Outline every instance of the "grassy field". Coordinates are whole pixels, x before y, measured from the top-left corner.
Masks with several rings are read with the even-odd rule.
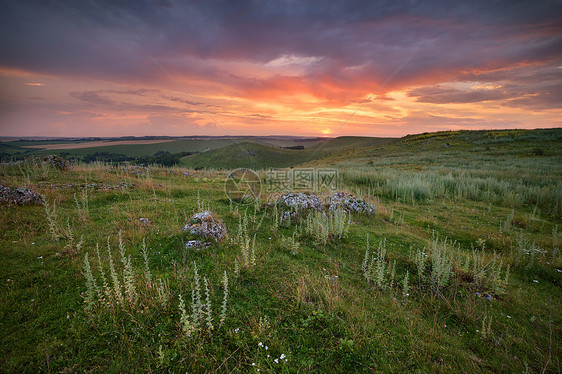
[[[0,205],[0,283],[0,372],[343,372],[484,372],[560,373],[561,369],[562,303],[562,240],[562,130],[518,131],[453,132],[417,135],[373,145],[361,142],[341,151],[341,144],[323,149],[305,167],[337,167],[340,174],[339,190],[353,193],[376,205],[375,215],[329,213],[342,230],[329,226],[321,214],[297,222],[278,224],[282,209],[264,205],[268,199],[264,194],[259,204],[240,205],[229,201],[223,190],[228,171],[149,168],[80,163],[67,172],[27,165],[0,164],[0,184],[33,188],[44,195],[48,206]],[[195,238],[181,230],[193,213],[208,209],[226,225],[229,238],[199,251],[184,248],[187,241]],[[254,167],[262,169],[304,160],[308,150],[288,150],[247,143],[259,160]],[[236,149],[211,157],[211,150],[195,156],[212,169],[245,166],[234,161]]]

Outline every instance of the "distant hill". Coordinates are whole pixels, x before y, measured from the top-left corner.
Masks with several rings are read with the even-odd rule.
[[[357,148],[347,149],[311,160],[306,163],[312,166],[320,165],[343,166],[349,165],[358,166],[362,165],[382,167],[393,166],[406,166],[410,168],[421,167],[425,165],[444,166],[462,164],[463,160],[467,163],[471,161],[493,163],[496,158],[519,160],[530,157],[548,157],[562,160],[562,127],[553,129],[517,130],[475,130],[449,131],[411,135],[383,143]]]
[[[378,144],[378,145],[390,143],[394,139],[384,138],[356,137],[341,137],[322,141],[311,146],[304,145],[305,149],[289,149],[250,142],[239,143],[182,158],[180,164],[187,167],[194,168],[223,169],[228,169],[244,167],[256,169],[276,168],[293,166],[319,158],[335,152]]]

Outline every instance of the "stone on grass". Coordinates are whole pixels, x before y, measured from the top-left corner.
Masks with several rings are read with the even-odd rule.
[[[197,240],[191,240],[187,242],[185,246],[187,248],[193,248],[197,250],[210,246],[210,243]]]
[[[219,241],[223,239],[226,235],[226,228],[222,222],[214,217],[209,211],[205,211],[194,214],[191,218],[190,221],[181,231],[189,231],[193,235],[208,239],[214,239],[215,241]]]
[[[328,208],[333,211],[338,209],[342,209],[347,213],[351,212],[373,214],[375,213],[375,206],[351,194],[344,192],[339,192],[332,195]]]
[[[280,223],[283,224],[296,221],[299,219],[299,215],[298,212],[294,211],[287,211],[283,212],[280,219]]]
[[[0,185],[0,203],[12,203],[17,205],[32,204],[41,204],[44,202],[42,197],[36,192],[30,189],[26,188],[11,188]]]
[[[69,170],[71,166],[70,162],[66,159],[60,156],[54,155],[50,155],[46,156],[35,156],[35,164],[47,164],[51,167],[55,168],[60,171],[64,171]]]
[[[312,194],[300,193],[301,192],[296,193],[292,192],[281,196],[278,201],[279,204],[292,208],[299,209],[307,209],[311,208],[317,210],[322,210],[322,203],[321,199],[317,196]]]

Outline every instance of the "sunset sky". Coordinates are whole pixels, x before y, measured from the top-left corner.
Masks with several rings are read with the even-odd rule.
[[[562,127],[562,1],[219,1],[137,1],[2,1],[0,19],[0,136],[257,135],[338,136],[343,135],[396,136],[438,130],[472,129]]]

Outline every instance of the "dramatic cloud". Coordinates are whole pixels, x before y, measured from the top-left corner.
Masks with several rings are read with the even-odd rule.
[[[225,131],[232,133],[303,133],[302,123],[309,123],[308,135],[332,133],[349,119],[341,133],[373,135],[405,134],[409,122],[417,129],[433,125],[436,117],[445,118],[452,127],[459,125],[455,118],[478,118],[477,124],[488,127],[514,125],[522,127],[556,126],[560,123],[562,68],[562,2],[461,1],[260,1],[131,1],[7,1],[0,16],[0,111],[0,133],[14,136],[16,128],[28,135],[44,135],[61,124],[60,112],[73,113],[84,135],[100,135],[109,123],[114,134],[145,130],[140,124],[150,124],[162,134],[187,135],[196,130]],[[95,130],[89,117],[77,114],[95,112],[100,131]],[[208,127],[213,116],[225,130]],[[511,121],[516,114],[521,122]]]

